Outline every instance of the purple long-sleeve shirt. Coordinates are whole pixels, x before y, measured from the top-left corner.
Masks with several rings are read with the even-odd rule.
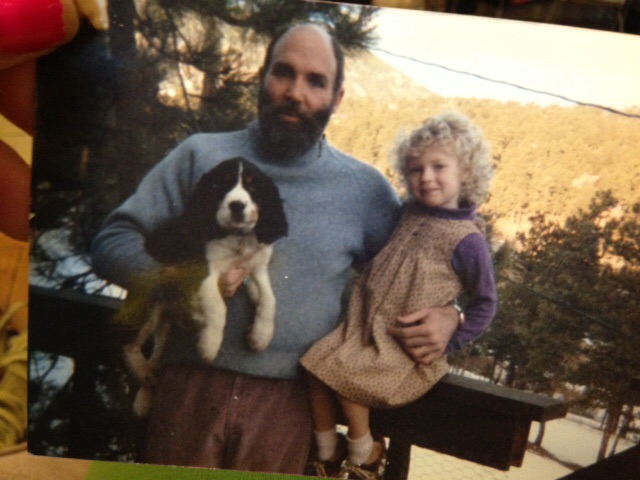
[[[460,279],[466,296],[469,300],[464,310],[465,314],[465,321],[453,335],[444,353],[452,353],[459,350],[466,345],[480,336],[484,330],[488,327],[497,311],[497,291],[494,276],[494,270],[489,245],[482,234],[470,234],[459,243],[454,251],[451,261],[453,269]],[[442,218],[458,220],[473,220],[476,214],[474,208],[447,209],[435,208],[428,208],[429,214]]]

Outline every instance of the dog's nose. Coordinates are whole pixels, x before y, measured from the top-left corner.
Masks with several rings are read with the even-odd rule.
[[[238,201],[237,201],[230,202],[229,207],[233,219],[237,221],[242,220],[245,206],[246,206],[244,202]]]

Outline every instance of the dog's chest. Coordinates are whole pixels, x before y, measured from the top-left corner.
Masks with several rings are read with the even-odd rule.
[[[211,270],[225,271],[231,264],[253,257],[262,247],[258,242],[255,235],[227,235],[229,236],[211,241],[206,246],[206,258]]]

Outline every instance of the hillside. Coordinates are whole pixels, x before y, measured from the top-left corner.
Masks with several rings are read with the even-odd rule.
[[[482,127],[491,144],[497,170],[490,200],[482,208],[500,215],[499,228],[507,235],[526,226],[526,219],[533,213],[541,211],[561,218],[587,206],[596,191],[611,189],[619,199],[630,205],[640,200],[640,119],[621,116],[591,107],[579,106],[569,108],[556,106],[546,107],[481,99],[446,98],[434,94],[388,66],[372,54],[367,52],[347,59],[344,101],[330,123],[327,135],[335,146],[375,166],[388,175],[392,175],[387,163],[389,149],[400,130],[412,128],[427,116],[446,110],[458,110],[466,114]],[[640,113],[640,105],[634,112]]]

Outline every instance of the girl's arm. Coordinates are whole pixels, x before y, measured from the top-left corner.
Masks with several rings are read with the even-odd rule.
[[[444,352],[449,353],[459,350],[464,346],[479,337],[490,324],[497,310],[497,291],[495,282],[493,265],[489,247],[483,236],[479,234],[470,234],[459,243],[454,252],[452,260],[452,267],[461,280],[465,294],[469,300],[464,309],[465,317],[465,322],[460,325],[451,338]]]

